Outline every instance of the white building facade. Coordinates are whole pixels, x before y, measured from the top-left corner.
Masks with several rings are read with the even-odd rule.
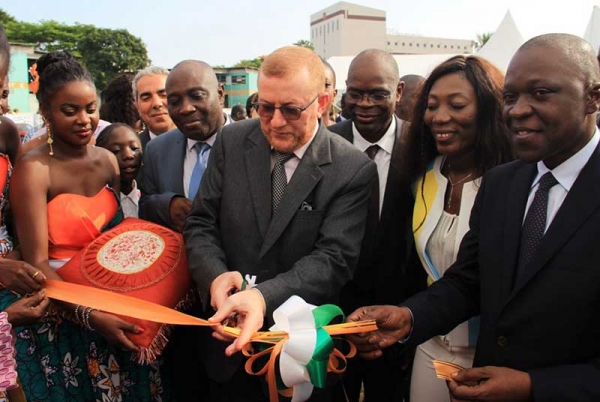
[[[339,2],[312,15],[310,19],[311,31],[311,41],[315,47],[316,53],[325,59],[336,56],[354,56],[363,50],[370,48],[382,49],[393,54],[436,54],[459,53],[473,53],[474,47],[474,42],[470,40],[436,38],[408,35],[388,34],[386,24],[386,15],[385,11],[346,2]]]

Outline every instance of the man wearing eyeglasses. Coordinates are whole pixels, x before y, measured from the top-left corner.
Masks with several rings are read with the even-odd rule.
[[[184,230],[189,265],[205,308],[217,310],[211,321],[237,327],[242,331],[235,342],[224,336],[221,327],[216,327],[216,336],[225,341],[218,348],[208,328],[202,341],[205,348],[204,358],[211,378],[210,394],[220,401],[268,400],[259,380],[245,373],[239,351],[254,332],[272,325],[272,312],[294,294],[311,304],[336,303],[339,289],[350,279],[356,263],[363,234],[371,184],[376,175],[376,166],[368,157],[318,123],[330,98],[324,90],[324,69],[319,57],[309,49],[293,46],[276,50],[264,60],[258,78],[258,102],[254,105],[260,118],[240,122],[223,128],[215,143],[203,181]]]
[[[378,182],[372,192],[365,235],[362,243],[359,261],[352,280],[341,291],[341,305],[347,315],[352,312],[360,305],[395,304],[425,288],[426,280],[423,270],[405,263],[412,236],[409,223],[413,202],[409,183],[403,182],[400,169],[400,136],[404,122],[394,115],[396,105],[402,95],[404,83],[400,81],[397,63],[388,52],[373,49],[364,51],[354,58],[349,68],[346,84],[346,104],[351,118],[328,128],[332,131],[339,134],[376,162],[378,173]],[[336,401],[358,401],[364,383],[365,400],[382,401],[401,401],[408,395],[409,385],[408,377],[411,371],[412,353],[399,345],[385,351],[384,358],[371,361],[356,359],[349,361],[347,369],[343,376],[344,389],[340,385],[336,391]]]

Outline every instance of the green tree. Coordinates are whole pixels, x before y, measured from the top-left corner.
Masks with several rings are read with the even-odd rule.
[[[235,64],[233,67],[243,67],[260,68],[264,59],[264,56],[261,56],[254,59],[248,59],[242,60]]]
[[[15,18],[11,15],[4,11],[5,10],[0,9],[0,24],[5,28],[8,23],[12,23],[17,22]]]
[[[297,41],[292,45],[298,46],[305,47],[309,49],[314,50],[314,46],[311,41],[302,39]]]
[[[124,29],[114,30],[102,28],[87,27],[77,45],[80,54],[86,66],[92,74],[98,88],[103,89],[113,77],[119,74],[129,72],[135,72],[149,65],[150,61],[143,41],[139,38],[134,36]]]
[[[36,23],[22,22],[17,21],[11,16],[0,9],[0,21],[6,20],[5,30],[10,41],[32,43],[36,43],[39,50],[47,51],[64,50],[71,52],[74,56],[79,58],[91,73],[98,89],[102,90],[113,77],[119,74],[127,72],[134,72],[150,64],[145,46],[141,39],[130,34],[127,30],[121,29],[116,30],[101,28],[86,24],[67,25],[53,20]]]
[[[493,32],[486,32],[488,33],[479,34],[477,35],[477,39],[478,47],[480,48],[484,46],[486,44],[493,34]]]

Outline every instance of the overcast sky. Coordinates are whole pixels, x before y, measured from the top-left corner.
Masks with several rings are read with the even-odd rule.
[[[169,68],[183,59],[199,59],[214,65],[220,64],[231,65],[242,59],[248,59],[267,54],[279,47],[290,44],[300,39],[310,39],[310,15],[335,3],[335,1],[313,0],[285,0],[235,1],[229,0],[221,2],[194,0],[145,1],[119,0],[88,1],[82,0],[0,0],[0,7],[21,21],[36,22],[43,20],[54,20],[69,24],[76,22],[110,28],[124,28],[144,41],[153,64]],[[509,8],[525,39],[538,34],[550,32],[566,32],[583,35],[596,0],[362,0],[355,3],[387,11],[387,27],[401,33],[464,39],[476,39],[477,34],[494,31]]]

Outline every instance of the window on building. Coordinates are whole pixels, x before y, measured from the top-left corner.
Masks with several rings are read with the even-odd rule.
[[[466,48],[468,47],[464,46],[464,50],[468,49]]]
[[[405,42],[403,42],[402,44],[403,48],[405,46]]]
[[[226,81],[226,74],[222,74],[218,73],[216,74],[217,76],[219,84],[220,83],[225,83]]]
[[[423,47],[426,47],[428,45],[425,43],[424,42]]]
[[[418,43],[415,45],[418,47],[420,47],[420,44]]]
[[[453,47],[455,46],[451,45],[451,49],[455,48]]]
[[[429,46],[432,48],[435,46],[432,44]]]
[[[339,30],[339,18],[336,22],[336,30]]]
[[[442,46],[439,44],[438,43],[437,48],[440,48]]]
[[[328,34],[329,32],[329,24],[326,25],[327,31]]]
[[[447,45],[444,45],[445,50],[447,47]]]
[[[395,42],[395,46],[399,45],[398,44],[398,42]]]
[[[233,75],[232,78],[232,84],[246,84],[246,76],[244,75]]]
[[[412,43],[409,43],[409,46],[412,47]]]
[[[390,45],[392,43],[388,42],[387,41],[387,45]]]

